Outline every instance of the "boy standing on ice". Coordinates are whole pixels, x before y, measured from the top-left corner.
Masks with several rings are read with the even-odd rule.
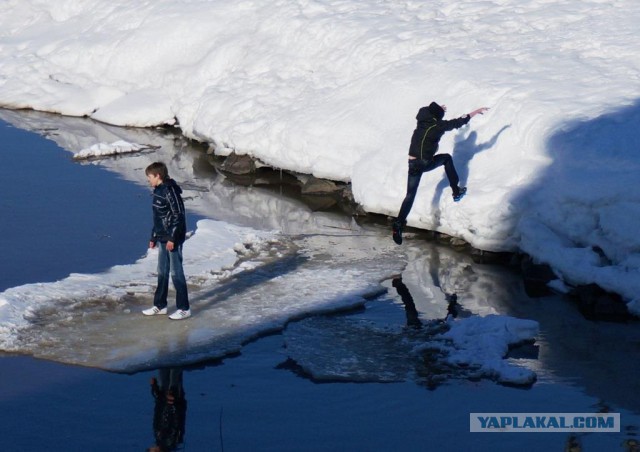
[[[182,191],[175,181],[169,177],[166,165],[161,162],[156,162],[149,165],[145,171],[149,183],[153,189],[153,228],[149,248],[159,247],[157,271],[158,275],[158,282],[154,297],[154,307],[141,311],[145,316],[162,315],[167,314],[167,301],[169,278],[170,273],[176,292],[177,311],[168,317],[173,320],[185,319],[191,316],[186,280],[183,270],[182,246],[186,237],[186,219],[184,205],[181,196]]]
[[[479,108],[462,117],[450,120],[443,119],[447,107],[433,102],[428,106],[420,108],[416,117],[417,125],[413,133],[409,150],[407,193],[403,202],[397,218],[393,224],[393,240],[398,244],[402,244],[402,231],[406,223],[406,219],[413,205],[420,181],[423,173],[430,171],[440,166],[444,166],[449,183],[453,191],[452,195],[455,202],[460,201],[467,191],[466,187],[458,187],[459,179],[450,154],[436,154],[439,145],[439,141],[445,132],[460,128],[469,122],[471,118],[478,114],[482,114],[489,108]]]

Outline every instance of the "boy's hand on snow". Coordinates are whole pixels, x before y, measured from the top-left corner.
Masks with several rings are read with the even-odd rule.
[[[485,114],[483,113],[487,111],[490,109],[486,107],[482,107],[475,110],[468,114],[472,118],[476,115],[481,114]]]

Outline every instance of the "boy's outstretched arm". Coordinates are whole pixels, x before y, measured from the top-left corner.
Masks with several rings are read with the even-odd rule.
[[[490,109],[486,107],[481,107],[483,108],[479,108],[469,113],[469,116],[472,118],[477,115],[480,114],[480,115]]]

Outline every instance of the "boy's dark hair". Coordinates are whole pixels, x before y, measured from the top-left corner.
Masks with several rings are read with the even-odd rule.
[[[169,178],[168,170],[165,164],[161,162],[154,162],[148,166],[145,170],[145,175],[150,175],[150,174],[159,176],[161,180],[165,181],[165,180]]]
[[[428,107],[429,112],[435,117],[440,120],[444,118],[445,113],[444,109],[438,104],[435,102],[431,102],[431,103]]]

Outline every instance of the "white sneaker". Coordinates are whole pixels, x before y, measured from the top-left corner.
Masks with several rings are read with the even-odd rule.
[[[191,316],[191,311],[189,310],[177,310],[177,311],[170,315],[168,319],[176,320],[180,320],[185,319]]]
[[[149,316],[160,315],[166,315],[167,313],[167,309],[166,307],[161,309],[155,306],[151,307],[153,308],[146,309],[142,311],[143,315]]]

